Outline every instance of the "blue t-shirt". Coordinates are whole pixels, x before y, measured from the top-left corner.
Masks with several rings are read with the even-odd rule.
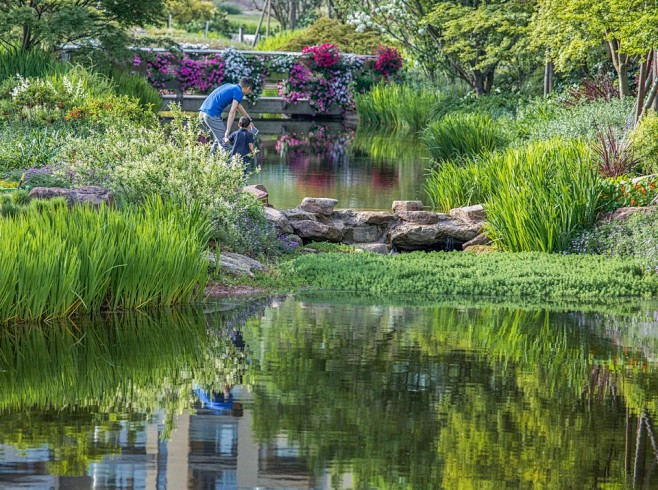
[[[249,143],[254,143],[254,137],[252,132],[245,128],[242,128],[237,131],[233,132],[229,137],[229,141],[233,144],[231,155],[240,154],[243,158],[252,151],[249,149]]]
[[[214,117],[220,117],[225,108],[235,100],[239,103],[243,100],[244,95],[239,85],[231,84],[224,84],[216,89],[206,98],[201,107],[200,111]]]

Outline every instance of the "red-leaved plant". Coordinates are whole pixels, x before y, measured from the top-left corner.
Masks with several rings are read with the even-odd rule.
[[[402,57],[397,49],[386,46],[380,45],[379,46],[374,53],[377,57],[375,61],[375,72],[385,79],[398,74],[402,67]]]
[[[609,127],[606,131],[599,129],[597,132],[597,140],[593,146],[593,150],[599,157],[598,167],[601,174],[606,177],[616,177],[628,174],[638,165],[639,161],[635,156],[630,148],[630,142],[625,138],[618,138],[613,128]]]

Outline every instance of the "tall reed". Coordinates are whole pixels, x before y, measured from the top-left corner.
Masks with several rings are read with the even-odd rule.
[[[478,159],[472,159],[463,166],[447,163],[432,171],[426,183],[426,190],[434,207],[444,211],[451,208],[479,203],[485,205],[488,219],[487,234],[505,251],[536,251],[553,252],[567,248],[574,233],[592,223],[595,217],[598,199],[597,176],[591,151],[585,143],[558,139],[534,143],[522,149],[509,149],[505,152],[489,154]]]
[[[393,128],[402,128],[413,131],[419,131],[428,125],[433,113],[435,105],[443,98],[439,92],[428,89],[418,89],[407,85],[391,84],[379,84],[369,92],[358,95],[355,99],[357,112],[361,121],[367,126]]]
[[[163,204],[160,200],[149,200],[143,209],[131,208],[119,211],[102,206],[97,210],[87,206],[75,206],[69,209],[64,202],[34,202],[22,214],[0,220],[0,321],[46,319],[106,309],[128,309],[169,305],[189,301],[205,284],[207,277],[207,262],[202,255],[209,231],[207,217],[199,206],[186,209]]]
[[[70,64],[58,62],[52,53],[36,49],[28,51],[17,49],[4,49],[0,48],[0,83],[8,78],[18,75],[25,77],[41,77],[58,73],[64,73],[69,70]]]
[[[444,117],[440,120],[432,123],[423,131],[423,139],[435,161],[440,162],[448,160],[454,160],[493,151],[503,146],[506,142],[503,134],[486,114],[451,114]]]

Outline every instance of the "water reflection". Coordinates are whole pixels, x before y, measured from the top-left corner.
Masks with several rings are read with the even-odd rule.
[[[654,422],[658,389],[655,361],[658,347],[657,305],[584,313],[568,308],[524,308],[485,304],[406,304],[369,299],[309,296],[302,298],[267,298],[251,303],[220,303],[192,309],[98,318],[92,325],[59,324],[5,329],[0,336],[0,488],[351,488],[355,489],[516,488],[627,488],[657,485]]]
[[[258,157],[261,172],[251,178],[252,183],[264,183],[270,194],[270,202],[279,209],[295,208],[304,197],[329,197],[338,199],[340,208],[367,209],[390,209],[393,200],[408,199],[425,199],[422,186],[429,161],[422,143],[414,137],[391,134],[381,134],[352,129],[330,123],[289,122],[265,128],[274,133],[268,135],[261,131],[260,144],[261,152]]]

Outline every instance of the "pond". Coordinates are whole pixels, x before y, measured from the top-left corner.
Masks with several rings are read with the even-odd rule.
[[[317,123],[305,121],[262,121],[258,123],[261,153],[257,156],[261,171],[249,179],[251,184],[264,184],[269,192],[271,204],[278,209],[287,209],[297,207],[304,197],[327,197],[337,199],[339,208],[370,210],[391,210],[392,200],[422,200],[427,203],[423,189],[425,174],[429,165],[429,158],[422,143],[412,136],[373,132],[345,127],[339,123]]]
[[[69,323],[5,328],[0,334],[0,488],[293,489],[624,488],[657,486],[654,422],[658,407],[658,304],[618,305],[610,312],[580,312],[569,308],[433,302],[309,295],[220,302],[171,311],[107,315],[77,326]]]

